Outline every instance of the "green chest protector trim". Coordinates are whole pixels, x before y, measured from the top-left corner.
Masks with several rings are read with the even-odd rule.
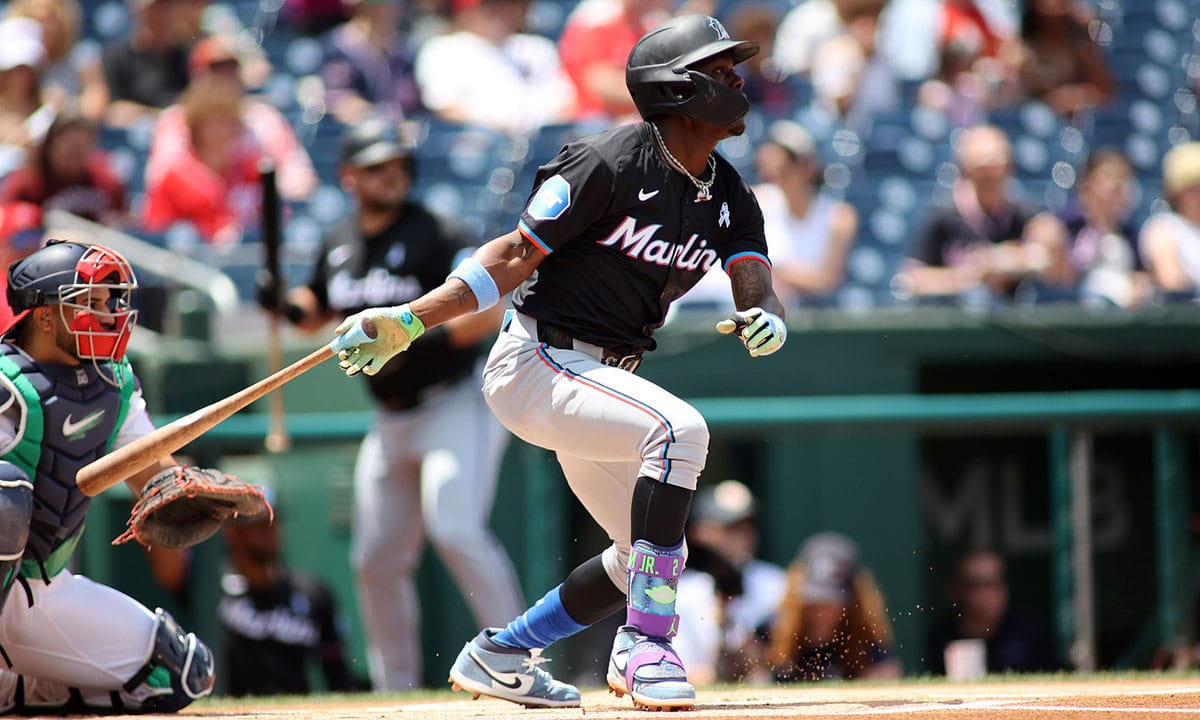
[[[42,456],[44,433],[44,417],[41,397],[18,365],[6,356],[0,356],[0,371],[20,393],[26,412],[23,432],[14,447],[2,458],[18,466],[36,485],[37,471]],[[53,577],[65,568],[81,538],[84,525],[79,531],[64,540],[40,565],[36,559],[24,559],[20,566],[20,575],[27,578],[41,578],[43,567],[47,576]],[[120,388],[121,399],[113,431],[106,444],[106,452],[111,450],[129,412],[130,402],[135,386],[132,371],[127,360],[122,360],[116,375],[124,380]]]
[[[127,417],[130,407],[130,402],[135,386],[132,369],[127,359],[119,362],[116,377],[121,378],[122,382],[120,389],[120,401],[116,420],[113,431],[106,446],[106,453],[112,452],[119,433]]]
[[[66,567],[72,555],[82,536],[83,528],[81,527],[80,531],[68,538],[46,558],[45,562],[41,564],[35,559],[23,559],[20,566],[20,576],[27,578],[42,578],[42,566],[45,566],[46,577],[54,577]]]
[[[32,482],[36,482],[37,468],[41,458],[44,429],[43,413],[40,395],[16,363],[6,356],[0,356],[0,371],[20,393],[25,409],[24,427],[16,444],[3,458],[21,469]]]

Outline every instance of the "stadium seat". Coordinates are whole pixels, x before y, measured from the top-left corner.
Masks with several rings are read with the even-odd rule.
[[[428,133],[417,149],[419,175],[414,194],[436,212],[464,223],[473,233],[482,238],[493,233],[493,228],[501,224],[500,215],[508,210],[503,202],[516,184],[516,169],[517,163],[513,162],[514,141],[504,134],[491,129],[475,126],[458,125],[432,120],[428,126]],[[516,217],[512,216],[509,228],[515,227]]]

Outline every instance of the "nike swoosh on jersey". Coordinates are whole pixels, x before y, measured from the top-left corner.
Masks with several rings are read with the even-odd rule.
[[[98,424],[104,415],[105,410],[100,409],[90,414],[77,421],[73,421],[72,415],[68,414],[63,423],[62,428],[63,435],[69,439],[73,439],[82,435]]]
[[[533,681],[529,676],[513,673],[494,671],[472,650],[469,657],[497,684],[503,687],[522,693],[526,692],[532,685]]]
[[[644,202],[652,198],[657,195],[661,191],[656,190],[649,192],[644,191],[643,189],[639,189],[638,196],[639,201]]]

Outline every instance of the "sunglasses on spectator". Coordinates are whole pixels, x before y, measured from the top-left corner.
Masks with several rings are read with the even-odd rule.
[[[1001,587],[1005,584],[1002,577],[990,575],[983,575],[971,576],[969,575],[962,578],[962,582],[965,587],[972,589]]]

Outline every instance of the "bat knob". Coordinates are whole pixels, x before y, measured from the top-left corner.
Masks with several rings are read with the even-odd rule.
[[[372,342],[378,337],[378,329],[374,321],[368,318],[362,318],[344,333],[333,340],[329,346],[335,354],[345,349]]]
[[[290,447],[291,443],[287,435],[279,433],[272,433],[267,436],[265,442],[265,448],[271,453],[277,454],[287,451]]]

